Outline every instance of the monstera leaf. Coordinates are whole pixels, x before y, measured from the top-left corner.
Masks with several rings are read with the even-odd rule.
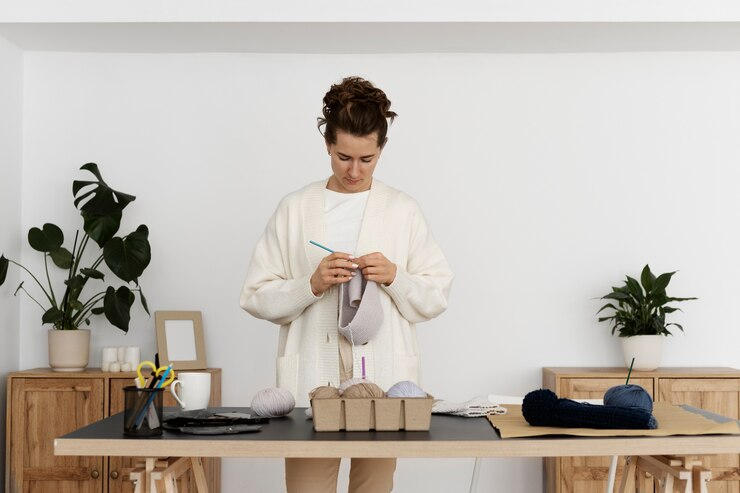
[[[74,205],[80,209],[84,222],[84,231],[102,248],[115,234],[119,228],[123,210],[135,197],[112,189],[104,181],[95,163],[87,163],[80,169],[90,171],[99,181],[84,181],[74,180],[73,185]]]
[[[108,286],[104,299],[104,312],[106,317],[110,323],[123,331],[127,333],[130,320],[130,310],[135,298],[134,294],[125,286],[121,286],[117,290],[111,286]]]
[[[148,228],[144,225],[140,225],[135,232],[131,233],[124,238],[116,237],[112,238],[104,247],[104,259],[106,264],[116,276],[127,282],[136,282],[138,285],[138,278],[143,272],[148,265],[151,259],[151,252],[148,240]]]

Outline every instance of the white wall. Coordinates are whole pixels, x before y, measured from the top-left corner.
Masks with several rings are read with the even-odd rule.
[[[0,245],[0,253],[6,257],[17,261],[21,260],[21,236],[20,211],[22,203],[20,191],[22,166],[21,152],[22,92],[22,74],[23,60],[21,50],[0,37]],[[19,282],[19,270],[11,264],[6,281],[0,288],[0,328],[3,342],[0,346],[0,423],[5,423],[6,397],[6,373],[19,369],[19,334],[21,329],[19,305],[19,299],[12,296]],[[0,424],[0,477],[4,477],[5,461],[5,426]]]
[[[425,389],[436,396],[456,401],[487,393],[522,394],[541,385],[541,366],[621,365],[618,342],[596,318],[599,297],[626,274],[637,275],[646,261],[658,272],[680,269],[668,292],[680,296],[699,296],[675,317],[688,331],[669,340],[664,366],[740,366],[736,349],[740,341],[732,310],[740,268],[737,194],[740,121],[740,54],[731,52],[534,54],[296,55],[205,54],[195,55],[90,54],[28,52],[24,68],[23,210],[21,231],[51,220],[69,231],[81,223],[71,201],[71,180],[85,176],[75,170],[85,162],[96,161],[110,185],[139,197],[126,211],[125,226],[149,225],[154,259],[141,280],[152,310],[194,309],[203,311],[209,365],[224,368],[223,404],[246,407],[257,390],[273,384],[277,328],[249,316],[238,308],[238,296],[251,250],[280,197],[306,183],[329,175],[329,164],[315,123],[326,88],[345,74],[362,74],[386,89],[399,115],[376,177],[417,197],[457,276],[447,313],[419,328]],[[403,460],[396,477],[397,491],[449,492],[465,490],[473,460],[438,461]],[[480,490],[539,491],[541,479],[539,460],[492,460],[484,462]],[[279,460],[229,461],[224,466],[224,492],[280,491],[282,468]],[[99,347],[111,344],[137,344],[154,351],[154,323],[137,308],[131,333],[126,337],[100,319],[94,323],[92,365],[100,364]],[[21,367],[46,365],[46,344],[38,310],[25,301],[21,306]],[[37,260],[29,250],[23,251],[30,264]]]

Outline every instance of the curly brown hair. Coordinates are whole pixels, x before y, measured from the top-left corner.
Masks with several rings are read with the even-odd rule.
[[[388,124],[392,123],[397,114],[390,110],[391,103],[385,93],[370,82],[360,77],[354,76],[344,78],[340,83],[332,85],[323,99],[322,117],[317,118],[319,131],[324,137],[327,144],[336,144],[338,130],[346,132],[352,135],[361,137],[377,133],[378,146],[382,147],[386,140]]]

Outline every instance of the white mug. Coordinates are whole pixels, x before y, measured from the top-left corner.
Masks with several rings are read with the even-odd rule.
[[[170,385],[170,391],[183,410],[191,410],[206,409],[209,403],[211,388],[211,377],[210,373],[197,373],[177,373],[177,379]],[[180,388],[178,393],[177,387]]]

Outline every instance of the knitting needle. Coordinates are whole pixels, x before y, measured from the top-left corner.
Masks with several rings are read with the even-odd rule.
[[[630,376],[635,359],[634,357],[633,357],[631,362],[627,377],[625,384],[626,385],[628,384],[630,377]]]
[[[365,364],[365,357],[363,356],[361,357],[362,375],[362,379],[364,380],[366,379]]]
[[[335,253],[335,251],[314,241],[313,240],[309,240],[309,243],[314,245],[327,251],[330,253]]]

